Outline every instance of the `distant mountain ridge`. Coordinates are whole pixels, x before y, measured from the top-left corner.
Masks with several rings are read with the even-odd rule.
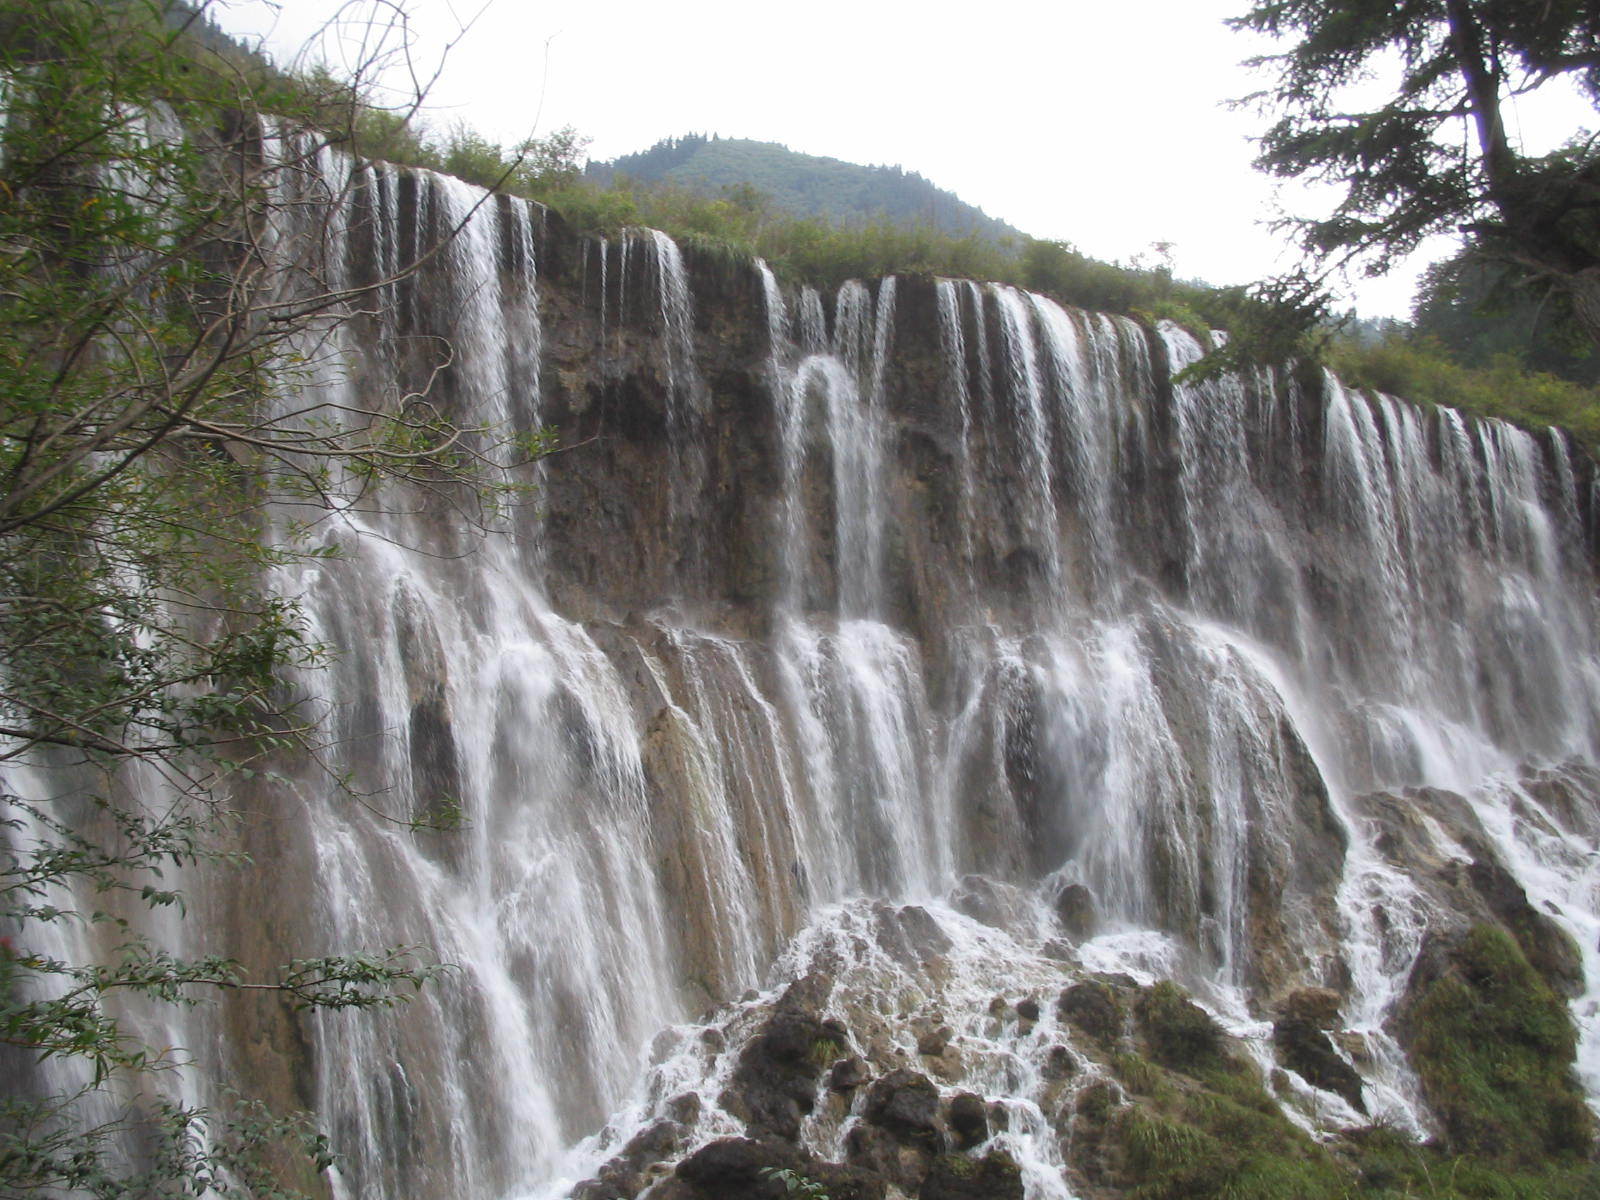
[[[926,224],[957,237],[974,234],[997,241],[1022,237],[1018,229],[970,204],[918,174],[896,166],[869,166],[800,153],[777,143],[699,134],[664,139],[646,150],[587,166],[587,176],[604,186],[620,176],[646,183],[666,182],[708,193],[747,184],[769,197],[776,207],[797,215],[822,217],[853,225],[884,218],[898,224]]]

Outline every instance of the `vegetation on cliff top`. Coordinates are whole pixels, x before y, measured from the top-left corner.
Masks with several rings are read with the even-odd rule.
[[[1592,452],[1600,449],[1600,395],[1586,346],[1569,347],[1563,357],[1541,349],[1551,339],[1542,320],[1528,314],[1529,341],[1505,345],[1501,320],[1478,309],[1493,298],[1457,287],[1453,274],[1440,270],[1420,298],[1418,324],[1388,323],[1380,334],[1343,331],[1325,296],[1288,286],[1215,286],[1176,278],[1163,243],[1153,243],[1148,258],[1121,265],[1094,259],[1065,242],[979,232],[955,233],[924,222],[879,218],[862,221],[799,215],[746,181],[713,190],[671,182],[645,183],[618,172],[602,183],[583,175],[584,140],[570,127],[508,149],[460,126],[440,136],[387,112],[367,111],[355,120],[351,149],[367,157],[435,169],[548,204],[580,232],[613,236],[629,226],[649,226],[722,254],[767,261],[781,277],[828,288],[849,279],[918,273],[1004,283],[1045,294],[1072,306],[1182,324],[1204,340],[1210,329],[1228,329],[1247,352],[1272,358],[1308,357],[1331,364],[1350,383],[1426,403],[1446,404],[1537,430],[1554,423],[1570,429]]]

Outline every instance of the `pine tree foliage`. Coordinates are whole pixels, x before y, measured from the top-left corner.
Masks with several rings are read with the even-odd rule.
[[[1580,131],[1557,152],[1535,155],[1521,149],[1507,119],[1515,98],[1548,87],[1572,87],[1593,103],[1600,95],[1600,9],[1577,0],[1361,0],[1263,0],[1231,24],[1285,41],[1286,50],[1253,61],[1274,76],[1270,87],[1252,98],[1276,118],[1261,139],[1258,167],[1277,176],[1335,184],[1341,196],[1330,214],[1290,222],[1311,259],[1313,274],[1360,259],[1377,274],[1435,233],[1461,233],[1484,255],[1514,268],[1521,279],[1562,291],[1589,337],[1600,342],[1600,164],[1592,131]]]

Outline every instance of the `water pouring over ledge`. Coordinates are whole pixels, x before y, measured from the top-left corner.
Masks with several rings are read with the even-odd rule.
[[[1359,1077],[1358,1103],[1410,1129],[1433,1125],[1390,1021],[1429,935],[1498,914],[1472,874],[1510,878],[1554,945],[1566,937],[1585,1086],[1600,1090],[1594,780],[1600,677],[1594,606],[1595,471],[1567,441],[1352,393],[1333,379],[1271,372],[1189,387],[1164,382],[1202,351],[1185,331],[1081,312],[1003,286],[911,279],[848,283],[833,296],[781,287],[768,269],[705,262],[657,232],[584,242],[520,200],[480,206],[449,253],[397,287],[395,303],[336,332],[340,353],[308,387],[390,393],[415,387],[413,346],[444,337],[457,351],[440,395],[466,423],[552,424],[575,449],[544,464],[542,503],[479,543],[423,505],[330,530],[344,554],[285,580],[342,659],[304,682],[334,713],[345,766],[403,816],[459,803],[463,830],[421,835],[353,809],[319,778],[239,795],[255,869],[304,904],[266,920],[238,894],[197,879],[197,943],[247,958],[272,948],[425,943],[458,969],[406,1011],[369,1020],[238,1012],[179,1031],[210,1079],[245,1078],[314,1108],[342,1155],[335,1193],[363,1197],[560,1195],[670,1119],[660,1163],[750,1126],[735,1085],[745,1045],[799,980],[877,1079],[904,1063],[930,1074],[941,1097],[982,1096],[989,1143],[1012,1154],[1031,1200],[1077,1195],[1070,1113],[1098,1087],[1121,1088],[1055,997],[1103,978],[1184,983],[1270,1069],[1274,1007],[1308,988],[1337,997],[1336,1055]],[[349,270],[405,258],[402,242],[463,217],[477,194],[441,177],[369,167],[332,235]],[[864,1140],[866,1084],[800,1113],[794,1138],[834,1162]],[[1362,1120],[1350,1096],[1294,1073],[1281,1093],[1286,1112],[1313,1130]],[[312,1083],[282,1083],[285,1046]]]

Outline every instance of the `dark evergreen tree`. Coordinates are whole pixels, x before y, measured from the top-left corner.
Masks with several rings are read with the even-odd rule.
[[[1600,96],[1600,6],[1570,0],[1261,0],[1232,24],[1292,41],[1287,50],[1254,61],[1277,75],[1270,87],[1252,98],[1277,116],[1262,140],[1257,166],[1280,177],[1335,182],[1345,193],[1330,216],[1291,221],[1311,258],[1311,273],[1360,258],[1377,274],[1431,234],[1459,231],[1469,236],[1479,257],[1500,263],[1521,282],[1539,282],[1560,289],[1589,338],[1600,342],[1600,158],[1588,133],[1551,155],[1524,154],[1507,131],[1505,108],[1512,99],[1552,84],[1576,86],[1592,100]],[[1392,84],[1371,104],[1375,78]]]
[[[1429,340],[1462,364],[1484,368],[1506,355],[1522,367],[1591,386],[1600,381],[1600,357],[1593,354],[1583,330],[1573,320],[1568,295],[1559,290],[1520,283],[1511,268],[1468,251],[1429,267],[1419,287],[1413,311],[1413,335]]]

